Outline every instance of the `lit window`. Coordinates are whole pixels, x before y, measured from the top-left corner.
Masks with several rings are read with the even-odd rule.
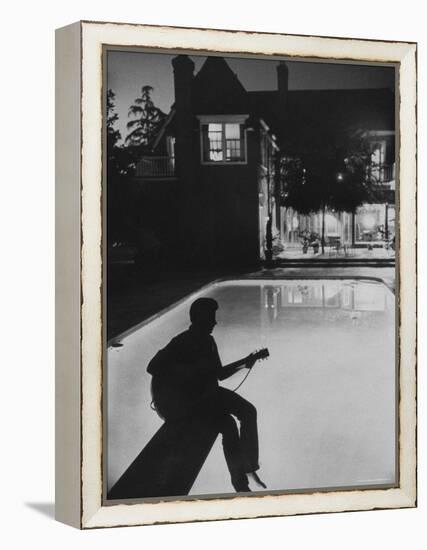
[[[381,181],[382,172],[384,168],[385,162],[385,157],[386,145],[385,141],[382,141],[373,143],[373,151],[371,155],[371,177],[377,181]]]
[[[245,137],[243,125],[238,123],[216,122],[214,123],[202,124],[202,157],[204,162],[211,163],[219,162],[224,163],[228,163],[245,162]]]

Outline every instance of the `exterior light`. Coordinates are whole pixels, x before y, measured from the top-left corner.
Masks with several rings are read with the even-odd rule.
[[[344,177],[343,173],[339,172],[336,177],[337,181],[343,181]]]
[[[292,220],[292,227],[295,231],[299,226],[299,221],[297,216],[295,214]]]

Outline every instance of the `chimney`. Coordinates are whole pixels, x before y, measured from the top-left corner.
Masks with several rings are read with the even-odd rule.
[[[194,64],[187,55],[179,55],[172,60],[174,72],[176,132],[175,159],[177,174],[184,183],[191,186],[193,182],[193,151],[194,147],[193,140],[193,126],[192,95]]]
[[[288,115],[288,67],[284,61],[280,61],[277,67],[278,96],[280,129],[281,130],[279,138],[282,142],[286,130],[286,126]]]

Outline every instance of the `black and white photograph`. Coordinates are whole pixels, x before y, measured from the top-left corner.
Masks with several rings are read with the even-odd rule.
[[[104,252],[103,491],[105,505],[145,500],[186,499],[392,488],[398,486],[399,466],[398,292],[399,240],[398,168],[399,164],[398,79],[396,64],[323,59],[173,51],[103,47],[103,174]]]
[[[152,2],[101,0],[62,2],[17,0],[3,6],[2,161],[2,399],[2,548],[42,548],[46,550],[173,550],[259,550],[270,544],[298,550],[416,550],[425,541],[427,441],[422,415],[427,387],[423,382],[427,253],[425,164],[426,36],[422,2],[304,0],[300,2],[221,0],[208,4],[191,0]]]

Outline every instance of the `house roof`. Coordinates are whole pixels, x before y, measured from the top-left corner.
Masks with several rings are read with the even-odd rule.
[[[305,134],[327,129],[329,133],[333,132],[362,130],[391,131],[395,130],[395,102],[394,93],[390,88],[372,89],[288,90],[286,114],[284,115],[278,90],[264,91],[246,91],[237,76],[231,69],[223,57],[209,56],[193,80],[193,115],[210,114],[250,114],[256,118],[262,118],[279,138],[286,133],[288,139],[291,132],[298,133],[300,138]],[[161,129],[160,134],[154,143],[156,148],[167,128],[173,133],[175,105],[173,105],[170,113]],[[282,123],[286,116],[286,124]]]
[[[287,131],[298,129],[299,133],[305,127],[307,132],[326,127],[331,131],[375,130],[380,131],[386,130],[393,131],[395,127],[395,104],[393,91],[387,88],[379,89],[299,90],[289,90],[288,94],[287,117]],[[280,104],[279,96],[276,91],[248,92],[251,104],[251,111],[258,116],[262,117],[279,136],[283,128],[280,128],[281,112],[283,108]]]
[[[156,149],[168,128],[169,127],[171,127],[171,124],[173,120],[175,113],[175,109],[173,104],[169,113],[166,117],[158,132],[153,141],[152,146],[152,150]]]
[[[249,104],[247,92],[223,57],[208,57],[203,65],[195,77],[193,83],[193,114],[244,114],[248,113]]]
[[[276,134],[280,135],[280,112],[279,97],[277,91],[273,90],[274,91],[251,91],[247,92],[250,108],[250,113],[257,118],[262,118],[272,130]]]
[[[314,121],[319,125],[331,125],[337,129],[355,130],[359,129],[368,130],[394,130],[395,126],[394,103],[394,92],[386,87],[381,89],[352,89],[293,91],[289,92],[289,112],[291,124],[299,124]]]

